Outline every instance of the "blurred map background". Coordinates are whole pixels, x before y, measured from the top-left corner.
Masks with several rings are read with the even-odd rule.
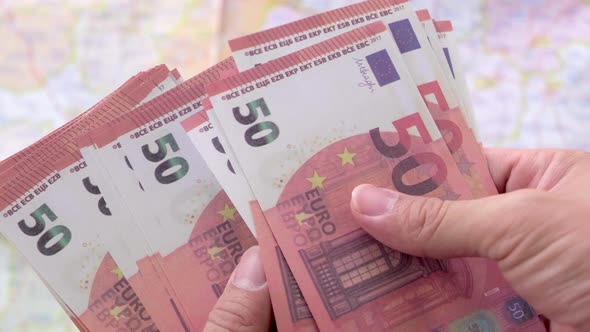
[[[167,1],[39,0],[0,1],[0,160],[28,145],[88,108],[134,73],[159,63],[178,68],[184,77],[190,77],[228,53],[224,42],[229,38],[265,28],[356,1],[334,0],[206,0]],[[563,147],[590,150],[590,51],[590,0],[413,0],[416,8],[428,8],[437,19],[452,19],[459,38],[462,56],[473,98],[481,139],[489,146],[536,147]],[[10,244],[0,238],[0,331],[75,331],[74,327],[35,273]]]

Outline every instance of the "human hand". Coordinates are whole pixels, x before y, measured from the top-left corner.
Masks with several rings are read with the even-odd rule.
[[[501,195],[466,201],[444,201],[434,198],[414,197],[368,185],[358,186],[352,193],[351,208],[358,223],[376,239],[393,248],[412,255],[441,258],[480,256],[495,260],[513,288],[539,312],[551,319],[551,331],[590,331],[590,218],[590,153],[560,150],[509,150],[491,149],[486,151],[491,174]]]
[[[268,331],[271,323],[271,306],[270,297],[258,245],[247,250],[243,255],[238,265],[230,278],[222,296],[219,299],[208,317],[204,332],[253,332]]]

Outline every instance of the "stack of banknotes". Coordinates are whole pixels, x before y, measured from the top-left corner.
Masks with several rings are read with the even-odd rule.
[[[365,182],[408,194],[458,200],[497,194],[475,128],[473,112],[450,21],[434,21],[426,10],[415,11],[407,0],[372,0],[344,7],[229,41],[233,56],[186,80],[163,64],[136,75],[83,114],[1,163],[1,232],[26,257],[81,331],[201,331],[208,315],[245,250],[254,245],[260,246],[278,331],[545,331],[534,310],[510,288],[494,262],[478,258],[441,260],[411,256],[386,247],[364,232],[352,219],[349,205],[352,188]]]

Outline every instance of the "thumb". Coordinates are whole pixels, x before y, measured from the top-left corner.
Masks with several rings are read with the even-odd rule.
[[[233,273],[223,293],[210,313],[203,332],[253,332],[268,331],[270,326],[271,318],[271,303],[266,279],[258,246],[255,246],[250,248],[245,252]]]
[[[527,229],[535,226],[530,223],[532,213],[542,213],[543,208],[537,191],[525,190],[473,200],[461,201],[443,201],[437,198],[431,198],[411,196],[369,185],[360,185],[353,190],[351,204],[352,213],[357,222],[369,233],[379,241],[394,249],[417,256],[438,258],[467,257],[477,256],[500,260],[510,253],[514,248],[528,233]]]

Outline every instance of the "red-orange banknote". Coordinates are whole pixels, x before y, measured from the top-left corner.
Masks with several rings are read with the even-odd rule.
[[[369,327],[375,330],[429,331],[436,330],[467,331],[478,326],[495,331],[521,330],[536,331],[544,329],[531,310],[510,288],[493,262],[474,258],[443,260],[414,257],[392,250],[373,239],[352,220],[349,204],[351,191],[357,184],[370,183],[413,195],[436,197],[447,200],[468,199],[480,194],[466,180],[413,78],[388,27],[382,22],[374,22],[212,84],[208,89],[214,112],[259,206],[256,224],[267,223],[287,263],[284,275],[292,273],[320,330],[361,331]],[[510,309],[515,302],[526,310],[526,315],[514,315]]]
[[[458,200],[497,194],[476,131],[474,116],[450,21],[434,21],[426,10],[415,11],[409,0],[370,0],[343,7],[231,40],[229,44],[233,55],[186,80],[163,64],[139,73],[85,112],[32,145],[0,162],[0,232],[25,256],[80,331],[200,332],[246,249],[259,245],[278,331],[446,331],[453,332],[546,331],[533,308],[510,287],[493,261],[479,258],[437,259],[411,256],[383,245],[361,229],[351,216],[350,197],[355,185],[369,183],[411,195]]]

